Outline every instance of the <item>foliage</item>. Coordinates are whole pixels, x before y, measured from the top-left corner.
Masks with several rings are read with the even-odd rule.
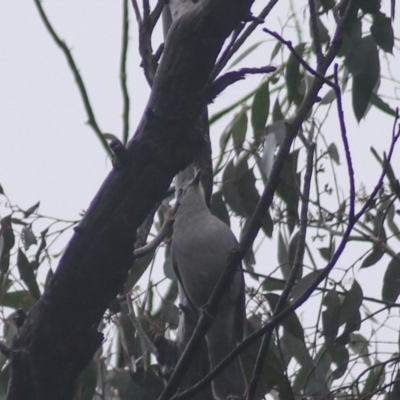
[[[275,324],[263,364],[263,371],[254,399],[322,398],[329,393],[334,399],[396,399],[400,393],[397,333],[399,325],[397,312],[400,289],[399,211],[400,189],[396,170],[390,162],[399,134],[396,117],[393,132],[382,132],[387,137],[393,137],[386,154],[380,155],[373,149],[371,157],[382,174],[370,189],[354,181],[351,161],[358,149],[350,147],[344,121],[353,118],[347,110],[343,113],[340,92],[346,98],[351,95],[353,112],[357,121],[367,120],[370,107],[379,109],[382,115],[396,116],[396,110],[379,90],[380,79],[387,73],[385,52],[398,56],[393,30],[393,18],[381,11],[379,0],[357,1],[345,29],[335,68],[330,69],[324,79],[331,85],[315,102],[284,162],[275,198],[270,208],[261,214],[262,231],[244,257],[247,288],[248,333],[255,332],[282,310],[293,307],[286,317]],[[219,152],[214,162],[214,192],[210,209],[222,220],[234,228],[239,238],[243,236],[259,202],[285,135],[287,123],[293,118],[318,74],[311,66],[336,43],[330,29],[345,10],[336,1],[321,1],[300,6],[310,27],[309,39],[299,15],[294,12],[283,26],[296,25],[297,31],[285,28],[281,34],[272,34],[275,46],[270,58],[278,63],[276,70],[234,103],[210,117],[211,127],[219,133]],[[166,331],[173,336],[178,323],[177,284],[172,278],[168,235],[161,246],[165,251],[153,251],[135,261],[120,297],[112,304],[101,328],[108,339],[82,374],[76,399],[156,399],[164,387],[159,368],[148,353],[152,350],[141,331],[152,340]],[[38,203],[25,211],[12,204],[0,185],[0,194],[8,203],[9,214],[1,219],[0,246],[1,305],[12,313],[3,311],[4,347],[9,346],[17,328],[15,320],[20,308],[27,312],[51,282],[52,265],[58,257],[51,249],[59,235],[71,229],[78,221],[65,221],[41,216]],[[165,279],[143,283],[140,279],[147,269],[152,271],[154,262],[162,264],[169,283],[163,294],[157,289]],[[250,382],[260,346],[260,341],[254,341],[241,355]],[[246,63],[250,56],[262,52],[262,41],[248,46],[230,66]],[[0,397],[4,399],[9,373],[6,358],[1,357]],[[332,141],[328,123],[334,118],[340,118],[341,130]],[[150,235],[157,234],[164,222],[164,213],[156,213]],[[374,291],[368,290],[365,275],[366,270],[375,270]],[[48,226],[38,235],[34,230],[39,220]],[[269,240],[277,255],[267,254],[264,245]],[[126,122],[129,117],[128,96],[124,91]],[[38,271],[48,270],[44,284],[38,278]],[[126,143],[129,124],[125,123],[123,142]],[[292,44],[284,39],[298,35]],[[102,143],[111,138],[104,133]],[[94,119],[96,135],[100,131]],[[124,25],[124,38],[129,33]],[[351,88],[346,90],[350,76]],[[335,115],[335,102],[339,107]]]

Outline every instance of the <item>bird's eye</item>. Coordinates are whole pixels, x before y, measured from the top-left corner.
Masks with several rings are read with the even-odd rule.
[[[178,196],[179,196],[183,195],[184,191],[183,187],[182,189],[181,187],[178,191]]]

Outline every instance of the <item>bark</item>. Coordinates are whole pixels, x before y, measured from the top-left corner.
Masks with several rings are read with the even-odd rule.
[[[50,285],[31,311],[15,338],[11,351],[11,377],[7,400],[69,400],[73,398],[76,380],[83,369],[90,361],[103,339],[97,328],[108,305],[121,289],[133,260],[133,246],[137,230],[154,205],[167,190],[174,175],[194,160],[203,139],[196,134],[195,123],[206,105],[203,93],[218,54],[225,39],[246,15],[251,0],[203,0],[176,19],[171,27],[146,109],[135,135],[126,148],[118,148],[116,166],[108,176],[94,199],[67,247]]]

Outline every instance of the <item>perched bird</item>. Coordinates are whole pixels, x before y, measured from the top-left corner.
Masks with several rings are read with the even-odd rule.
[[[180,300],[184,299],[193,311],[198,315],[201,311],[202,306],[206,304],[221,274],[226,266],[229,254],[237,244],[237,240],[228,226],[218,218],[212,215],[206,204],[203,190],[200,183],[200,170],[196,175],[178,194],[178,200],[180,204],[174,223],[172,243],[172,260],[179,282]],[[237,342],[242,341],[245,312],[245,303],[244,280],[241,265],[238,265],[238,269],[229,288],[225,291],[224,296],[219,305],[217,314],[206,336],[210,365],[213,370],[236,346]],[[216,399],[237,398],[242,398],[246,391],[247,386],[240,359],[238,356],[218,375],[212,383],[213,394]]]

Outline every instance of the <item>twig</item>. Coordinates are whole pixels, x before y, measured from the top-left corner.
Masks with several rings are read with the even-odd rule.
[[[340,123],[341,135],[346,157],[350,186],[350,193],[349,216],[350,223],[354,217],[355,209],[355,183],[354,172],[350,150],[350,148],[347,136],[346,127],[344,119],[344,114],[342,104],[341,91],[340,86],[338,83],[338,64],[334,64],[334,74],[335,86],[334,88],[336,96],[338,113],[339,121]]]
[[[206,89],[206,99],[210,102],[217,96],[222,92],[229,86],[238,81],[244,79],[245,75],[250,74],[263,74],[275,72],[276,68],[272,66],[266,66],[268,67],[254,68],[243,68],[236,71],[229,72],[225,74],[216,80],[210,85]]]
[[[122,143],[126,146],[129,136],[129,122],[130,102],[129,93],[127,87],[127,74],[126,70],[127,56],[128,47],[129,27],[129,17],[128,0],[124,0],[123,5],[123,22],[122,41],[122,45],[120,67],[120,80],[123,98],[123,128]]]
[[[146,19],[150,14],[150,7],[149,0],[143,0],[142,2],[143,14],[143,18]]]
[[[266,7],[263,9],[254,21],[250,23],[250,24],[240,37],[230,43],[225,51],[217,62],[210,79],[211,81],[215,79],[226,65],[231,58],[236,53],[246,40],[259,25],[261,20],[265,19],[276,4],[280,0],[270,0]],[[236,37],[238,36],[240,32],[244,28],[243,24],[238,30]]]
[[[135,13],[136,19],[139,25],[142,23],[142,19],[138,5],[136,0],[131,0],[132,5]]]
[[[140,258],[157,248],[169,232],[174,221],[174,216],[179,206],[179,202],[176,202],[173,208],[168,210],[166,214],[166,218],[162,227],[157,235],[151,242],[140,248],[134,250],[134,254],[135,258]]]
[[[129,311],[129,316],[138,334],[140,341],[143,355],[143,359],[145,359],[145,355],[148,350],[151,354],[156,355],[157,351],[155,347],[144,331],[142,327],[135,314],[132,302],[132,299],[127,294],[126,299]]]
[[[156,72],[159,55],[155,56],[153,54],[151,38],[154,28],[160,16],[166,0],[158,0],[156,5],[150,14],[150,8],[148,0],[143,0],[143,18],[139,22],[139,50],[142,60],[142,67],[143,67],[145,76],[150,86],[151,86]]]
[[[298,242],[293,266],[291,269],[290,274],[273,313],[273,317],[276,317],[284,308],[287,303],[287,300],[294,285],[295,285],[298,273],[303,264],[308,217],[308,209],[311,183],[314,159],[315,145],[316,144],[312,143],[307,146],[307,165],[305,174],[302,198],[301,219]],[[249,388],[246,400],[253,400],[255,396],[259,382],[261,378],[265,359],[266,358],[272,334],[272,330],[269,330],[264,336],[260,347]]]
[[[335,88],[336,85],[316,70],[313,69],[297,52],[294,48],[291,41],[288,41],[284,39],[276,32],[274,32],[266,28],[263,28],[263,31],[269,34],[274,37],[286,46],[288,47],[288,48],[295,57],[304,68],[312,75],[317,77],[323,81],[324,83],[333,88]]]
[[[268,181],[264,191],[239,245],[239,249],[229,256],[228,264],[218,282],[209,300],[207,314],[202,314],[196,328],[165,389],[159,399],[164,400],[169,399],[176,391],[197,349],[200,342],[211,325],[210,316],[214,313],[219,301],[223,294],[223,289],[229,286],[229,282],[238,264],[256,237],[260,228],[263,214],[272,202],[273,196],[279,181],[279,177],[285,160],[298,130],[308,114],[315,101],[316,97],[324,82],[323,80],[314,80],[311,86],[291,123],[287,125],[286,135],[280,147]],[[245,348],[264,334],[270,329],[274,328],[278,322],[285,318],[295,308],[291,306],[274,318],[259,331],[255,333],[243,342],[210,373],[200,382],[187,391],[174,396],[175,399],[186,397],[203,388]],[[338,26],[330,48],[323,64],[318,67],[318,74],[324,74],[339,50],[341,37],[343,32],[344,25],[346,25],[354,5],[354,1],[350,0],[348,7],[342,20],[342,24]],[[320,282],[318,282],[310,293],[306,292],[295,305],[300,306],[311,295]],[[326,277],[322,276],[321,281]]]
[[[71,52],[66,44],[56,33],[45,13],[40,0],[34,0],[43,22],[50,35],[63,52],[67,60],[67,62],[73,74],[82,98],[88,119],[88,125],[90,125],[110,158],[112,158],[112,153],[105,138],[104,137],[96,121],[92,107],[84,84],[80,73],[76,65]]]
[[[318,27],[317,20],[317,15],[314,0],[308,0],[310,15],[311,26],[311,30],[313,34],[313,43],[315,51],[317,58],[317,65],[321,64],[323,62],[324,58],[321,47],[320,34]]]

